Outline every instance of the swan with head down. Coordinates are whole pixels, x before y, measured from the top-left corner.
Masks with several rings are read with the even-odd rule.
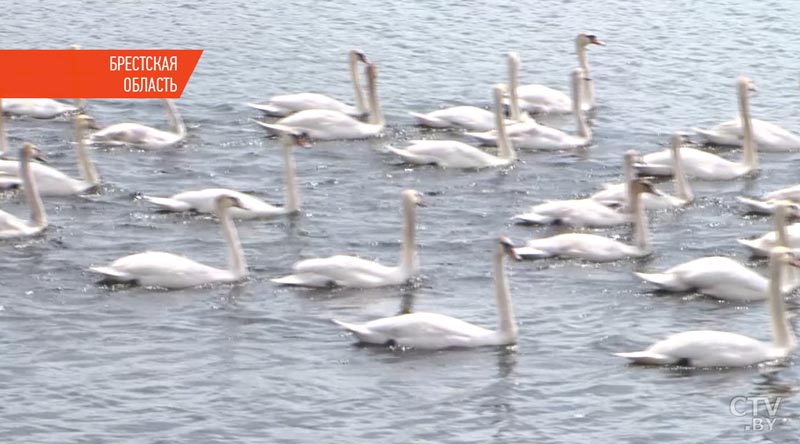
[[[351,81],[355,94],[356,106],[351,106],[326,95],[315,93],[305,93],[289,94],[273,96],[266,103],[247,103],[249,107],[262,111],[268,115],[278,117],[284,117],[296,112],[313,109],[331,110],[349,115],[357,118],[366,115],[368,111],[366,102],[362,88],[358,68],[360,63],[369,63],[363,52],[356,50],[349,50],[349,68]]]
[[[349,323],[333,320],[333,322],[355,335],[359,342],[373,344],[432,350],[461,347],[499,346],[516,344],[518,333],[507,278],[504,266],[504,257],[509,256],[518,260],[511,243],[507,238],[500,238],[494,253],[493,267],[498,325],[497,330],[490,330],[453,317],[434,313],[418,312],[383,318],[361,324]]]

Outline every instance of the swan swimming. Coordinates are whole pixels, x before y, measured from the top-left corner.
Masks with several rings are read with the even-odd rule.
[[[259,125],[267,129],[270,133],[278,135],[282,133],[299,132],[306,132],[312,139],[321,140],[354,139],[361,139],[381,136],[385,125],[384,115],[377,94],[377,68],[373,63],[368,63],[365,68],[367,80],[370,109],[369,117],[367,122],[362,122],[344,113],[326,109],[312,109],[300,111],[281,119],[274,123],[267,123],[253,120]]]
[[[89,136],[89,143],[94,144],[117,145],[128,145],[143,149],[161,149],[171,147],[183,141],[187,134],[186,127],[173,99],[162,99],[171,127],[170,131],[161,130],[138,123],[120,123],[114,124],[95,132]]]
[[[230,214],[230,208],[242,208],[243,204],[234,196],[222,195],[216,198],[216,210],[228,248],[229,262],[229,269],[219,269],[202,264],[183,256],[170,253],[149,251],[125,256],[106,266],[91,267],[90,270],[103,276],[105,281],[136,284],[146,287],[157,287],[171,289],[185,288],[215,283],[228,283],[240,281],[247,276],[247,266],[236,228]]]
[[[800,261],[787,249],[778,246],[770,252],[769,271],[769,296],[768,301],[773,340],[769,342],[763,342],[744,335],[729,332],[708,330],[688,331],[672,335],[654,344],[643,351],[623,353],[615,353],[616,356],[626,358],[637,364],[658,365],[674,365],[705,368],[710,367],[744,367],[767,361],[779,360],[788,357],[796,347],[796,339],[786,316],[781,286],[783,269],[787,266],[800,267]]]
[[[494,89],[494,116],[500,138],[498,157],[487,153],[480,149],[459,141],[451,140],[412,140],[410,146],[403,148],[386,147],[389,151],[403,158],[406,162],[414,164],[432,164],[445,168],[477,168],[503,166],[512,164],[517,160],[514,147],[505,135],[505,126],[502,99],[504,87],[497,85]]]
[[[24,183],[24,191],[27,203],[31,211],[31,220],[24,220],[0,209],[0,239],[6,239],[33,236],[42,232],[47,228],[48,224],[42,200],[39,194],[35,178],[30,168],[32,159],[44,160],[38,148],[29,143],[25,143],[20,151],[20,160],[19,165],[21,178]]]
[[[158,206],[163,210],[179,212],[186,211],[194,211],[200,213],[212,213],[216,211],[216,201],[219,196],[226,195],[235,197],[242,203],[242,207],[233,207],[229,210],[232,216],[239,219],[269,218],[296,213],[300,210],[300,198],[296,183],[295,170],[295,164],[293,156],[293,150],[295,146],[304,147],[310,147],[307,135],[303,133],[292,133],[281,136],[284,160],[286,197],[286,206],[282,207],[274,206],[254,196],[229,189],[217,188],[209,188],[183,192],[167,198],[162,197],[142,196],[143,199]]]
[[[402,193],[402,204],[404,217],[403,232],[403,243],[400,263],[396,266],[386,266],[373,261],[354,256],[342,255],[337,255],[325,258],[318,258],[302,260],[293,265],[294,274],[271,280],[277,284],[312,287],[327,287],[334,286],[364,288],[370,288],[403,284],[418,274],[419,270],[419,265],[415,247],[416,217],[416,206],[426,206],[417,191],[405,189]]]
[[[349,50],[349,66],[351,81],[355,94],[356,106],[350,106],[338,100],[322,94],[314,93],[304,93],[280,95],[271,97],[266,103],[247,103],[249,107],[262,111],[271,116],[284,117],[296,112],[313,109],[321,109],[335,111],[359,118],[368,114],[367,104],[361,87],[358,69],[359,62],[366,64],[370,63],[363,52],[356,50]]]
[[[452,317],[435,313],[418,312],[378,319],[362,324],[349,323],[333,320],[333,322],[354,334],[360,342],[365,343],[432,350],[460,347],[471,347],[509,345],[516,344],[518,334],[504,264],[504,257],[509,256],[518,260],[511,243],[507,238],[500,238],[494,254],[493,263],[496,303],[498,318],[498,329],[493,331]]]

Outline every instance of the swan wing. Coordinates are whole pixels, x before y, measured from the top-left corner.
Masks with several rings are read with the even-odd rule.
[[[435,111],[426,114],[414,113],[409,113],[416,118],[420,124],[436,128],[455,127],[465,129],[469,131],[488,131],[494,128],[494,113],[485,109],[472,106],[456,106]]]
[[[517,94],[520,102],[520,106],[523,110],[534,113],[568,113],[572,111],[572,100],[568,95],[561,91],[539,84],[531,84],[527,85],[522,85],[517,88]]]
[[[290,94],[274,96],[265,104],[248,104],[250,107],[261,110],[273,115],[278,115],[285,116],[295,112],[314,109],[326,110],[330,110],[353,115],[358,114],[356,109],[338,100],[323,94],[313,93],[299,93],[295,94]]]
[[[26,116],[42,119],[48,119],[56,117],[60,115],[75,113],[79,111],[77,107],[65,104],[52,99],[41,98],[33,99],[18,99],[3,99],[3,112],[13,115]]]
[[[327,258],[317,258],[304,260],[296,263],[292,268],[296,275],[311,274],[326,277],[340,286],[361,287],[367,287],[396,284],[403,281],[392,279],[398,270],[394,267],[388,267],[372,261],[353,256],[338,255]]]
[[[420,140],[414,142],[403,150],[389,147],[389,150],[415,163],[436,164],[443,167],[460,168],[477,168],[494,165],[498,162],[498,158],[470,145],[458,141],[446,140]]]
[[[616,260],[634,253],[634,247],[625,244],[615,240],[601,236],[583,233],[566,233],[550,237],[535,239],[528,241],[525,246],[535,251],[545,252],[550,256],[560,256],[578,258],[596,261],[607,261]],[[516,250],[524,258],[527,251],[521,248]]]
[[[395,344],[400,346],[427,349],[439,349],[453,347],[462,347],[480,345],[485,345],[485,339],[494,332],[458,319],[443,315],[432,313],[418,312],[374,320],[364,324],[352,324],[333,320],[336,324],[355,334],[361,342],[380,344]]]
[[[703,330],[701,331],[691,331],[675,334],[654,344],[645,351],[630,353],[621,353],[616,356],[626,357],[636,363],[651,364],[678,364],[686,366],[703,367],[738,367],[756,364],[776,357],[774,351],[770,345],[746,336],[727,332]]]
[[[135,281],[145,286],[172,288],[179,288],[195,286],[213,282],[230,280],[230,272],[201,264],[186,257],[170,253],[149,251],[119,258],[107,267],[94,267],[90,270],[100,273],[110,280],[119,280],[118,276],[123,276],[122,281]],[[113,273],[108,271],[113,269]]]

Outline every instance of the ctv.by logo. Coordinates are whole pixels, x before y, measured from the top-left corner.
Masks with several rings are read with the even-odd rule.
[[[752,422],[744,427],[745,431],[753,431],[768,432],[772,430],[777,420],[778,411],[783,400],[781,396],[772,398],[765,396],[748,397],[742,396],[738,396],[731,399],[729,406],[730,413],[735,416],[741,417],[750,416]],[[765,415],[760,410],[759,406],[763,406]]]

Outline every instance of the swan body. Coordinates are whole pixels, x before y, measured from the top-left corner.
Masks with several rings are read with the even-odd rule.
[[[351,50],[349,56],[350,75],[356,98],[356,106],[349,105],[326,95],[315,93],[306,93],[290,94],[274,96],[265,103],[248,103],[249,107],[262,111],[271,116],[284,117],[300,111],[314,109],[329,110],[355,117],[360,117],[368,113],[358,73],[358,62],[369,63],[364,54],[359,51]]]
[[[569,113],[573,111],[573,99],[563,92],[540,84],[519,85],[516,89],[519,99],[521,110],[532,113]],[[589,74],[589,68],[586,58],[586,49],[589,44],[604,45],[595,35],[579,34],[576,39],[576,52],[579,64],[585,73],[586,77],[583,81],[583,99],[580,107],[581,111],[590,111],[594,106],[594,91]]]
[[[796,205],[800,202],[800,185],[795,185],[767,193],[759,199],[750,198],[741,196],[736,198],[751,212],[765,214],[773,214],[778,202],[783,200],[791,202],[790,207],[790,211],[795,215],[800,215],[800,206]]]
[[[411,190],[405,190],[402,194],[402,201],[404,213],[403,240],[403,248],[400,264],[396,266],[387,266],[368,260],[353,256],[343,255],[337,255],[325,258],[316,258],[299,261],[293,265],[293,274],[271,280],[276,283],[286,285],[314,287],[327,287],[334,286],[364,288],[371,288],[404,284],[419,272],[419,266],[414,245],[415,233],[416,206],[423,205],[418,192]]]
[[[510,242],[506,239],[502,239],[494,257],[494,270],[499,329],[494,331],[448,316],[434,313],[417,312],[379,319],[362,324],[347,323],[335,320],[333,322],[354,334],[360,342],[365,343],[433,350],[460,347],[474,347],[495,345],[510,345],[516,343],[517,331],[502,259],[508,254],[515,258]]]
[[[35,178],[30,169],[31,164],[30,160],[40,156],[39,150],[31,144],[26,143],[21,150],[21,160],[19,164],[20,172],[24,185],[25,196],[31,211],[31,220],[24,220],[4,211],[0,210],[0,239],[27,237],[39,234],[47,228],[48,224],[43,204],[39,194]]]
[[[209,188],[182,192],[169,197],[142,196],[143,199],[159,207],[163,210],[176,212],[193,211],[200,213],[214,213],[216,209],[216,202],[219,197],[225,195],[235,197],[242,206],[230,208],[230,213],[234,218],[241,219],[269,218],[296,213],[300,208],[300,199],[296,184],[294,160],[292,156],[293,146],[309,146],[303,134],[286,134],[282,138],[285,168],[285,180],[287,205],[283,207],[272,205],[254,196],[233,190],[221,188]]]
[[[503,87],[498,85],[494,89],[495,110],[494,115],[495,124],[500,135],[499,152],[497,157],[472,146],[459,141],[449,140],[422,140],[412,141],[411,145],[401,149],[388,146],[389,151],[401,157],[407,162],[417,164],[433,164],[446,168],[477,168],[503,166],[508,165],[516,161],[516,155],[513,148],[505,135],[505,120],[502,114],[502,103]]]
[[[738,242],[748,248],[753,256],[760,256],[764,257],[768,255],[770,250],[780,243],[778,236],[774,230],[754,239],[737,239]],[[800,222],[786,226],[786,232],[788,239],[788,246],[793,249],[800,249]]]
[[[370,114],[367,122],[363,122],[341,112],[325,109],[310,109],[301,111],[281,119],[274,123],[255,122],[273,134],[292,132],[302,132],[308,134],[311,138],[319,140],[358,139],[377,137],[382,134],[385,124],[384,118],[377,95],[377,67],[372,64],[367,64],[366,70],[367,74],[370,109]]]
[[[639,364],[658,365],[676,365],[696,367],[742,367],[785,358],[796,348],[796,340],[786,317],[783,298],[781,291],[782,269],[789,265],[798,266],[797,260],[786,248],[777,248],[770,253],[769,307],[773,337],[773,342],[763,342],[740,334],[710,330],[690,331],[672,335],[654,344],[643,351],[614,354]]]
[[[170,289],[186,288],[214,283],[227,283],[240,281],[247,276],[246,263],[235,227],[228,210],[233,207],[240,207],[241,203],[235,197],[223,195],[216,199],[216,208],[228,247],[230,264],[228,269],[219,269],[202,264],[183,256],[170,253],[149,251],[125,256],[106,266],[91,267],[90,270],[103,276],[104,280],[113,282],[137,284],[147,287],[158,287]]]
[[[143,149],[161,149],[173,146],[183,141],[187,134],[185,125],[172,99],[163,99],[167,114],[172,126],[171,130],[167,131],[136,123],[120,123],[111,125],[91,134],[88,141],[93,144],[120,145],[127,145]]]
[[[64,115],[78,113],[80,108],[51,99],[43,98],[34,98],[30,99],[20,98],[7,98],[3,100],[3,112],[10,115],[19,116],[26,116],[41,119],[50,119]]]
[[[558,223],[578,227],[606,227],[629,223],[633,220],[631,215],[611,208],[595,200],[589,199],[580,199],[549,201],[532,207],[529,212],[513,216],[513,220],[523,223],[542,224],[551,224]]]
[[[800,151],[800,136],[785,129],[773,123],[757,119],[751,119],[755,141],[760,151],[771,152],[795,152]],[[740,117],[722,123],[710,129],[693,129],[703,140],[705,144],[728,146],[742,146],[743,130]]]
[[[410,112],[420,125],[432,128],[448,128],[463,129],[469,131],[488,131],[495,128],[494,117],[494,113],[485,109],[473,106],[456,106],[438,110],[428,113],[420,113]]]
[[[628,257],[641,257],[651,254],[648,236],[646,214],[638,196],[644,192],[648,192],[653,187],[648,183],[637,181],[631,184],[631,212],[634,222],[634,244],[630,245],[607,237],[584,233],[566,233],[544,238],[534,239],[527,242],[524,247],[515,248],[515,252],[524,259],[535,259],[553,257],[576,258],[596,262],[612,261]]]
[[[754,88],[752,80],[744,76],[740,76],[737,80],[737,92],[741,120],[744,124],[742,137],[743,157],[743,162],[733,162],[711,153],[688,147],[680,148],[680,154],[683,161],[687,176],[710,180],[732,180],[748,174],[756,170],[758,166],[757,151],[758,146],[754,137],[752,121],[749,114],[748,91]],[[671,157],[673,156],[670,149],[643,155],[642,163],[636,166],[640,174],[661,176],[666,175],[672,175]]]

